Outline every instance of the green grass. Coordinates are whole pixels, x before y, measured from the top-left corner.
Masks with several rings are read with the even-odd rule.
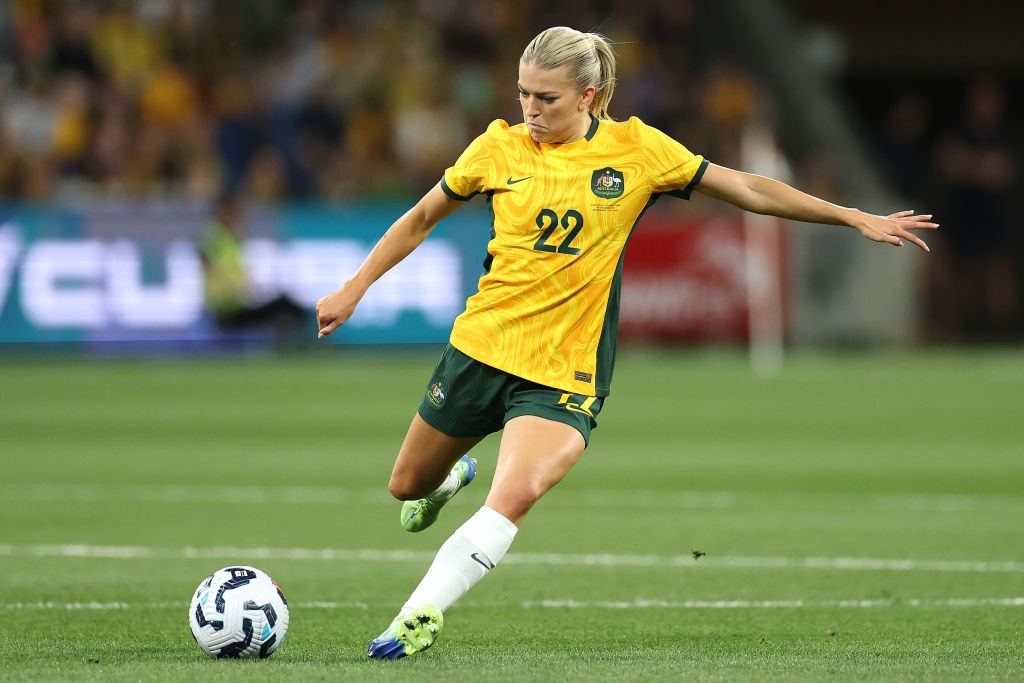
[[[1021,680],[1024,672],[1024,357],[1010,352],[795,356],[777,378],[752,377],[742,357],[731,353],[630,351],[621,353],[614,389],[583,461],[530,515],[505,562],[447,613],[445,629],[434,650],[396,662],[367,661],[366,644],[386,626],[450,531],[481,505],[494,464],[496,436],[476,448],[480,474],[427,533],[406,535],[385,486],[396,451],[437,354],[341,351],[289,358],[146,361],[7,360],[0,363],[0,680],[205,680],[496,681]],[[293,608],[286,645],[267,661],[213,661],[201,654],[188,633],[186,605],[197,583],[213,570],[231,563],[255,564],[279,580]],[[408,551],[404,562],[382,551]]]

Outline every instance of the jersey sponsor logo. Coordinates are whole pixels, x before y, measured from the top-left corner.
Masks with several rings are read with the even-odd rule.
[[[532,178],[532,176],[523,177],[523,178],[514,179],[511,175],[507,181],[507,185],[512,185],[528,180]]]
[[[439,382],[435,382],[428,387],[427,394],[428,400],[436,407],[440,408],[445,400],[446,396],[442,388],[442,384]]]
[[[610,167],[593,171],[591,182],[591,189],[594,194],[600,198],[609,199],[617,198],[622,196],[625,187],[623,173]]]

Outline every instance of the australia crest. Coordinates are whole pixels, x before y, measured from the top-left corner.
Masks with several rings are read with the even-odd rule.
[[[612,168],[607,167],[593,172],[591,182],[591,188],[593,193],[600,198],[613,199],[622,196],[624,189],[624,180],[622,172]]]
[[[427,396],[430,402],[436,407],[441,407],[446,397],[440,382],[436,382],[431,384],[427,391]]]

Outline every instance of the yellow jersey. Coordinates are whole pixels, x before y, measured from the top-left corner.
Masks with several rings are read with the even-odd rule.
[[[450,197],[463,201],[484,193],[491,212],[491,236],[477,292],[468,299],[465,311],[455,319],[450,341],[453,346],[477,361],[534,382],[574,394],[608,396],[615,357],[623,254],[630,235],[645,210],[663,193],[687,199],[703,174],[708,162],[665,134],[634,117],[624,122],[593,119],[587,135],[579,140],[561,145],[534,142],[524,124],[510,126],[503,120],[493,121],[444,174],[441,187]]]

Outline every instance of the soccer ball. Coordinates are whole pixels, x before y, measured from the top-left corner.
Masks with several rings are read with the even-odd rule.
[[[289,611],[283,591],[270,576],[258,569],[248,566],[230,566],[217,571],[202,581],[196,589],[189,608],[189,622],[193,636],[203,652],[214,658],[249,658],[257,656],[263,658],[270,656],[283,642],[289,623]]]

